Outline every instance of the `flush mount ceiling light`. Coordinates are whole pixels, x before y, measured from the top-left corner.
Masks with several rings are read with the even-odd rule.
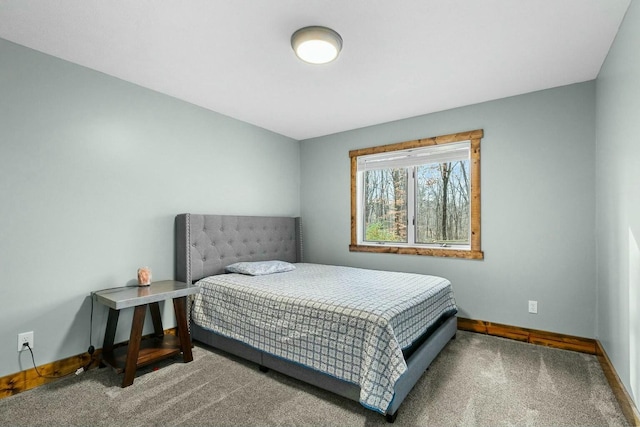
[[[304,61],[313,64],[322,64],[330,62],[336,59],[342,47],[342,38],[338,33],[328,28],[319,26],[309,26],[298,30],[291,36],[291,44],[294,51],[299,58]]]

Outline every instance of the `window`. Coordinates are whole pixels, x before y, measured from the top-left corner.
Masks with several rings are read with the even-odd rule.
[[[473,131],[351,151],[351,251],[395,253],[482,259],[483,255],[480,246],[480,141],[483,136],[483,130]]]

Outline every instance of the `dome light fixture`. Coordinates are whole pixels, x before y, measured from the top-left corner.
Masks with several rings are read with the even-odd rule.
[[[340,35],[330,28],[319,26],[308,26],[300,29],[293,33],[291,40],[291,44],[294,51],[299,58],[307,63],[316,64],[322,64],[330,62],[336,59],[342,48],[342,39]]]

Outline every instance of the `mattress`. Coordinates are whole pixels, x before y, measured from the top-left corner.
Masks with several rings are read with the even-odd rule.
[[[249,276],[238,274],[225,274],[207,277],[197,282],[203,291],[196,296],[193,306],[192,319],[198,325],[219,334],[245,343],[264,352],[292,361],[359,386],[361,390],[360,404],[384,414],[394,398],[394,385],[407,368],[402,352],[442,318],[454,315],[457,311],[450,282],[442,277],[407,273],[379,271],[346,267],[298,263],[293,271],[262,276]]]

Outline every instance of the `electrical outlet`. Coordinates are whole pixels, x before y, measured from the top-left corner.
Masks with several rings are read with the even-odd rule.
[[[529,313],[536,314],[538,313],[538,302],[533,300],[529,300],[528,303],[528,309]]]
[[[28,343],[32,350],[34,347],[34,333],[35,332],[32,331],[18,334],[18,352],[28,349],[26,345],[23,345]]]

